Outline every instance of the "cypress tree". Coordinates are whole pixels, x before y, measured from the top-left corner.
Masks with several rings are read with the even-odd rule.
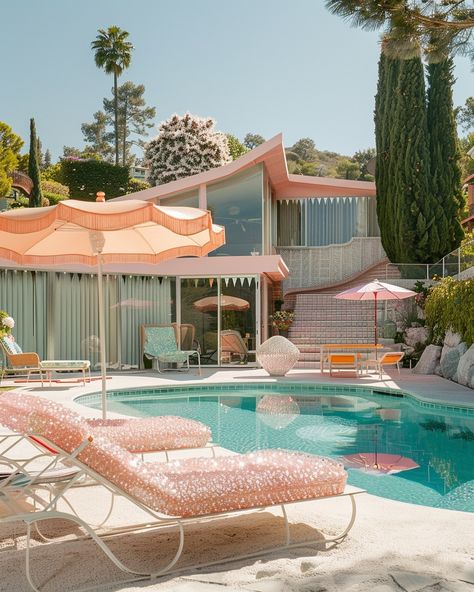
[[[456,123],[453,108],[452,90],[453,82],[453,63],[451,58],[445,58],[435,63],[429,63],[427,67],[428,76],[427,111],[431,168],[431,192],[438,205],[436,223],[438,227],[439,241],[438,248],[433,251],[433,260],[437,260],[458,247],[464,235],[460,220],[461,209],[463,205],[462,180],[459,162],[460,157],[457,138]]]
[[[382,45],[382,51],[379,63],[379,74],[375,108],[376,164],[376,186],[377,214],[381,235],[382,244],[387,255],[391,261],[399,262],[398,253],[396,247],[394,222],[396,209],[394,201],[396,197],[394,193],[393,175],[394,169],[398,156],[398,152],[395,148],[394,137],[395,130],[393,124],[396,103],[395,99],[398,82],[399,60],[390,58],[384,53]]]
[[[399,262],[406,263],[414,262],[421,263],[433,262],[433,247],[439,243],[438,231],[435,222],[437,201],[431,196],[429,183],[430,175],[427,120],[426,110],[424,72],[421,58],[419,56],[400,61],[395,111],[393,122],[392,148],[398,155],[393,178],[395,197],[394,201],[395,215],[394,228]]]
[[[30,120],[30,141],[29,160],[28,173],[33,183],[33,188],[29,200],[30,207],[41,207],[42,205],[43,198],[41,186],[40,172],[38,158],[38,142],[36,133],[35,122],[32,117]]]

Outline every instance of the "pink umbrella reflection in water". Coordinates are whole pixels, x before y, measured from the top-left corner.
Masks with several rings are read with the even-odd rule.
[[[404,471],[418,468],[419,466],[416,462],[411,459],[395,454],[389,454],[373,452],[359,452],[359,453],[343,456],[341,459],[345,467],[359,469],[369,472],[384,474],[393,474]]]

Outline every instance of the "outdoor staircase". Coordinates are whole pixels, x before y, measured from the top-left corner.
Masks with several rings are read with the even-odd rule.
[[[392,271],[390,277],[386,278],[386,262],[376,265],[362,273],[337,284],[293,294],[290,299],[285,295],[285,308],[293,308],[295,315],[294,322],[290,328],[288,338],[300,349],[300,358],[295,368],[314,368],[319,367],[319,345],[326,343],[374,343],[374,303],[370,301],[360,301],[340,300],[333,298],[336,294],[357,285],[363,284],[375,279],[388,282],[399,277],[398,270]]]

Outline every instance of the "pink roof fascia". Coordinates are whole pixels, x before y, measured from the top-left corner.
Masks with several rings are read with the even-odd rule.
[[[312,197],[375,196],[375,184],[371,182],[345,180],[326,177],[295,175],[288,173],[282,134],[280,133],[229,164],[159,186],[116,198],[109,201],[117,201],[133,199],[157,201],[180,193],[199,188],[199,186],[217,182],[250,168],[260,163],[264,164],[272,185],[276,199],[291,199]]]
[[[219,276],[265,275],[274,281],[280,281],[289,276],[289,270],[280,255],[267,255],[263,256],[229,256],[176,258],[168,260],[158,264],[103,264],[103,272],[107,274],[165,276]],[[10,261],[0,259],[0,268],[8,268],[40,270],[49,270],[59,272],[82,273],[96,274],[96,267],[77,264],[46,265],[42,266],[34,265],[26,265],[22,266],[14,264]]]
[[[230,163],[210,170],[165,184],[116,198],[109,201],[117,201],[133,199],[148,200],[154,200],[169,197],[196,188],[201,185],[219,181],[263,162],[266,166],[273,183],[282,182],[288,178],[288,173],[284,151],[282,134],[279,134]]]
[[[366,196],[375,196],[376,192],[375,183],[371,182],[339,179],[327,177],[320,177],[296,175],[290,174],[287,181],[275,187],[275,192],[277,200],[316,197],[336,197],[349,196],[353,197]]]

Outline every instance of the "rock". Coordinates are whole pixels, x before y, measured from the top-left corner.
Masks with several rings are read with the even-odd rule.
[[[457,333],[455,333],[451,331],[447,331],[444,340],[444,345],[448,346],[449,347],[457,347],[461,342],[461,336]]]
[[[474,345],[472,345],[460,358],[457,370],[457,379],[458,383],[467,386],[469,382],[472,377],[472,372],[470,372],[474,365]]]
[[[393,579],[401,588],[407,592],[415,592],[429,586],[433,586],[439,582],[441,578],[437,578],[420,573],[416,573],[399,571],[390,573],[390,575]]]
[[[441,346],[432,345],[428,345],[423,352],[421,357],[413,371],[414,373],[421,374],[433,374],[438,364],[441,353]]]
[[[455,347],[444,344],[446,345],[443,345],[440,358],[440,364],[442,363],[444,358],[448,353],[449,352],[456,348]]]
[[[440,364],[441,376],[448,379],[453,379],[454,375],[456,374],[461,354],[457,347],[449,347],[449,351],[445,352],[445,348],[443,348],[443,352],[441,356]]]
[[[456,349],[459,351],[461,356],[466,352],[468,348],[466,343],[465,342],[461,342],[457,347]]]
[[[441,366],[440,363],[438,363],[435,368],[434,373],[435,375],[442,376],[441,370]]]
[[[429,334],[429,329],[426,327],[411,327],[406,329],[404,341],[409,346],[415,348],[417,344],[424,344],[428,340]]]
[[[298,360],[300,352],[298,348],[289,340],[281,336],[273,336],[267,340],[257,348],[256,356],[257,360],[266,371],[272,376],[284,376],[295,364]]]

